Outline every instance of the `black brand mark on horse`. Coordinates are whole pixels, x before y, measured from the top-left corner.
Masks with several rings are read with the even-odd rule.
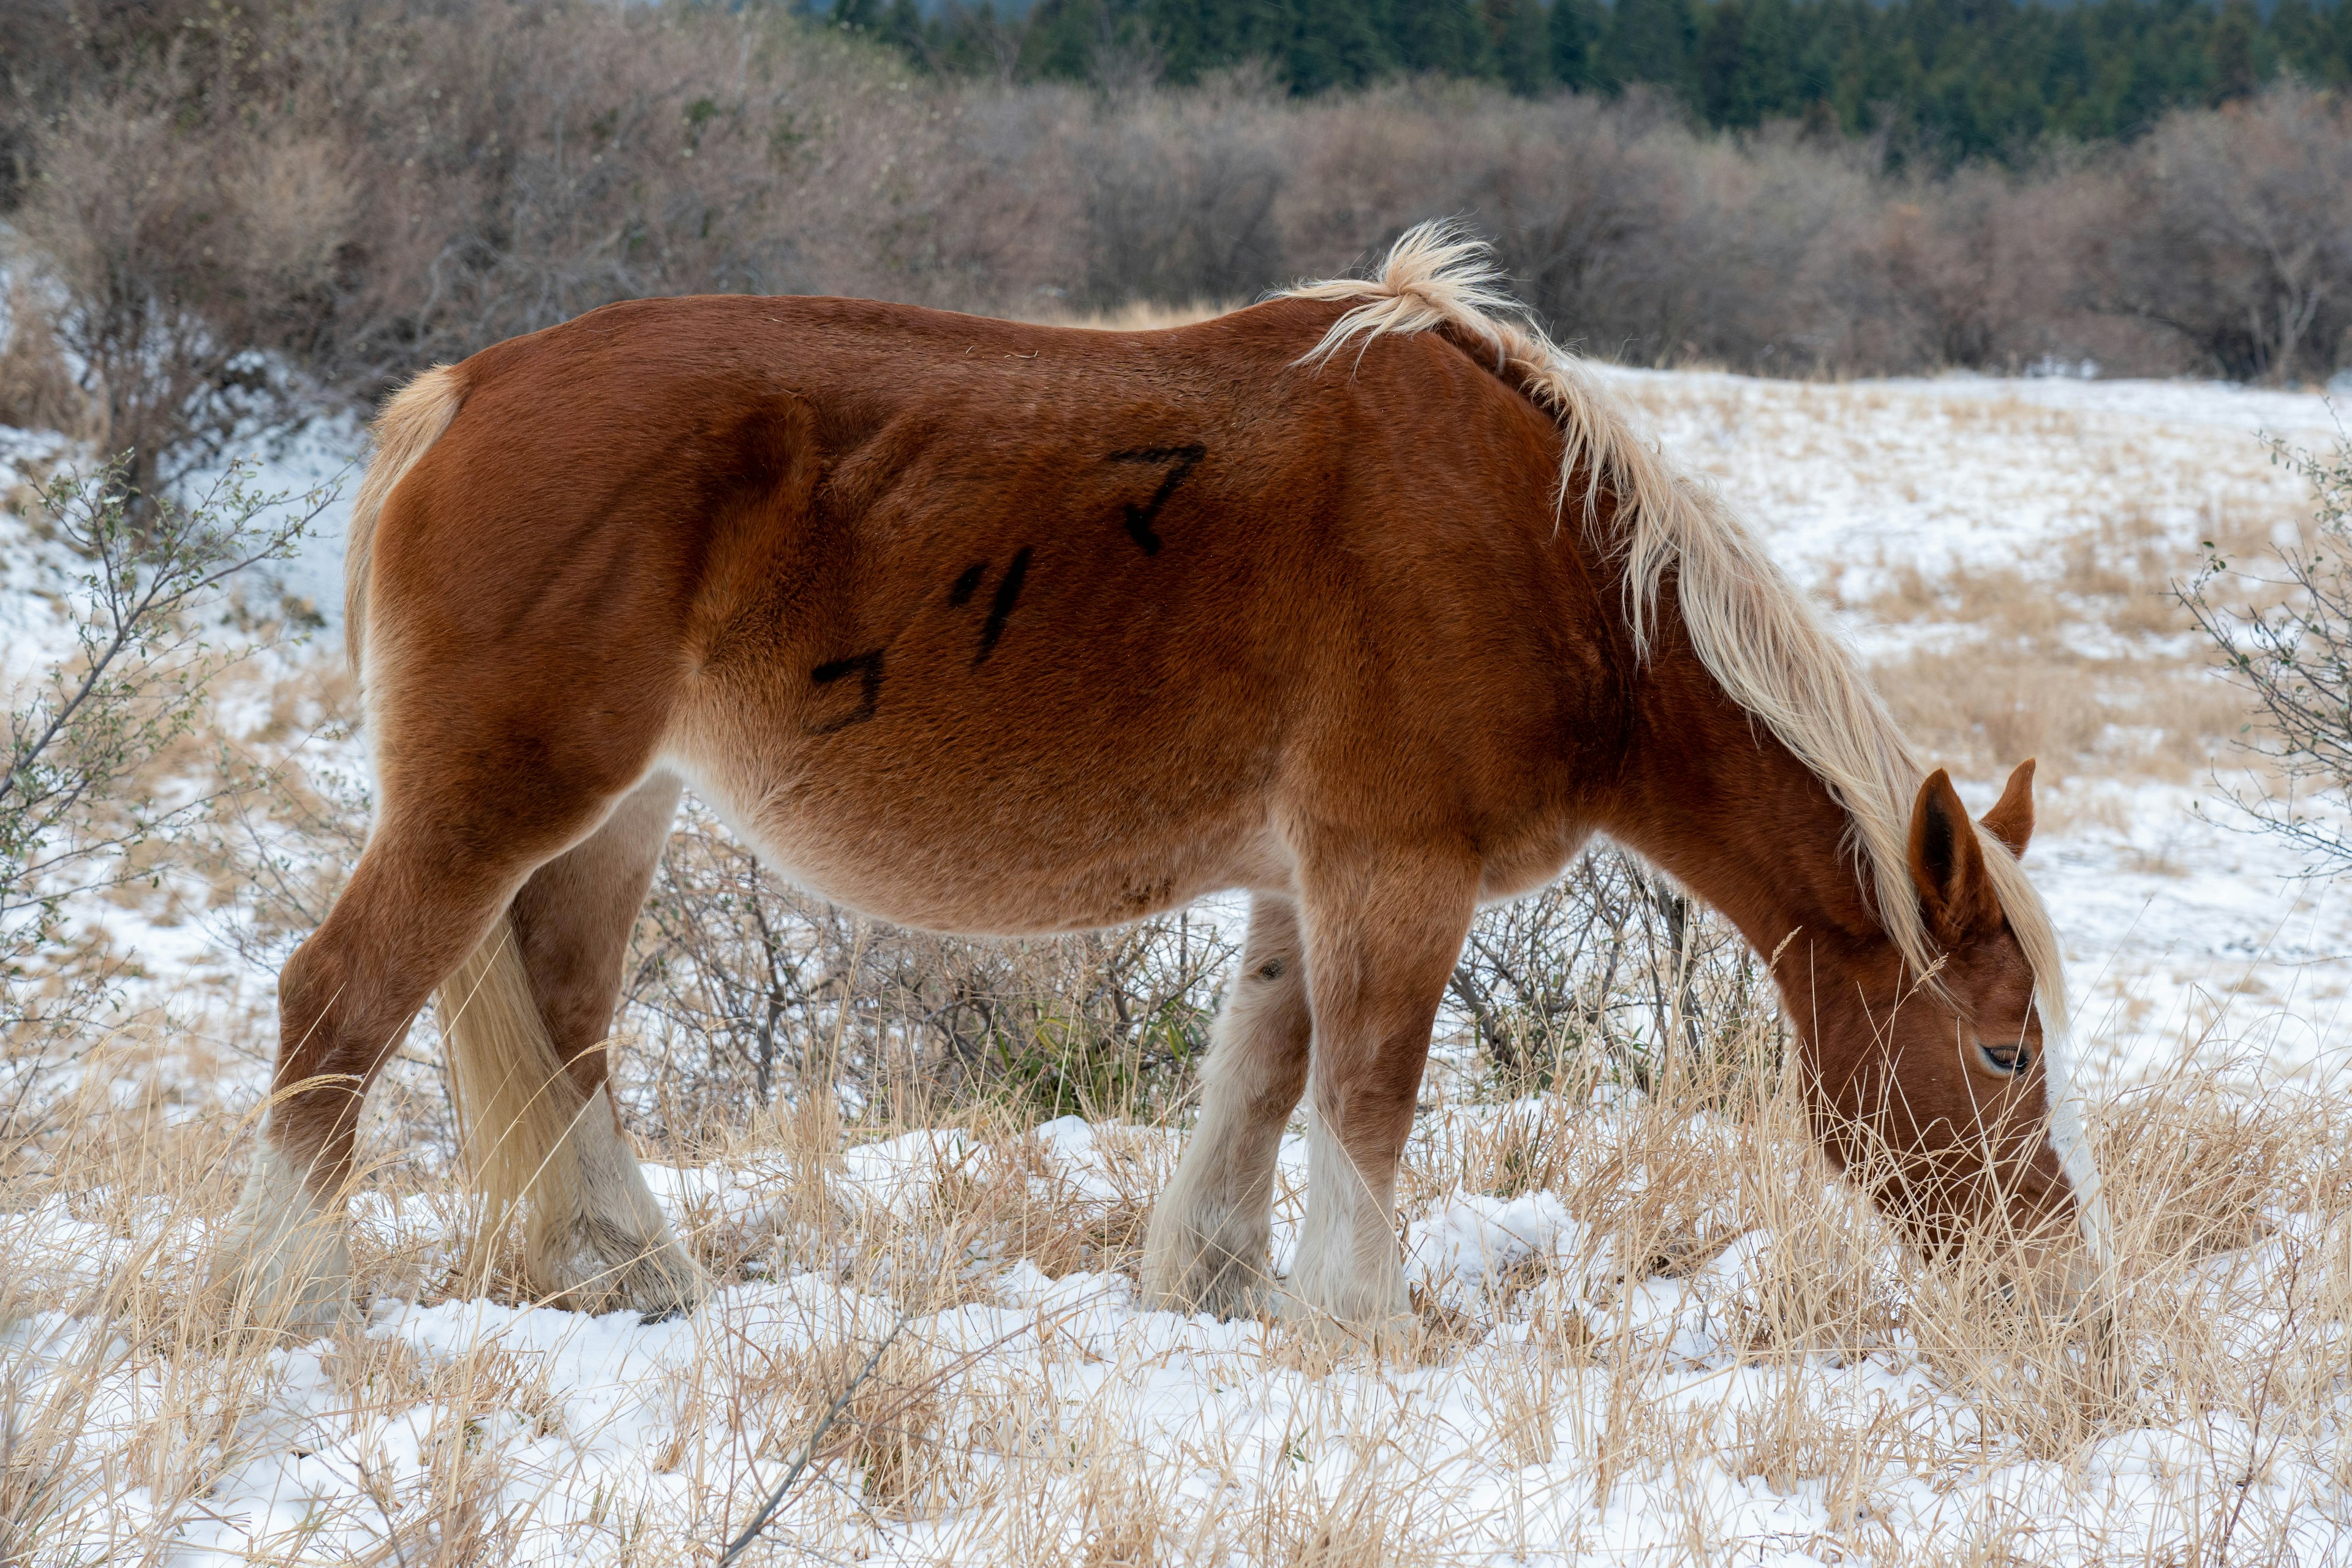
[[[1205,455],[1205,446],[1196,443],[1184,446],[1132,449],[1109,454],[1108,461],[1172,465],[1150,500],[1141,505],[1128,503],[1125,508],[1125,525],[1131,538],[1147,555],[1157,554],[1163,542],[1150,526],[1168,499]]]
[[[806,732],[816,735],[830,734],[875,718],[883,675],[884,649],[877,648],[815,666],[809,674],[813,683],[821,687],[829,685],[854,672],[860,676],[860,703],[850,714],[820,725],[808,726]]]
[[[1014,556],[994,594],[983,628],[980,647],[973,659],[973,668],[987,661],[1002,634],[1006,621],[1019,596],[1032,556],[1032,549],[1024,545]]]
[[[960,575],[951,587],[950,597],[950,606],[962,607],[971,599],[986,571],[989,563],[982,561],[971,564]]]

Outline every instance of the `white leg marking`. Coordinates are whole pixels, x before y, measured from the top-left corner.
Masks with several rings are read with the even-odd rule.
[[[1233,1053],[1219,1049],[1206,1066],[1202,1110],[1174,1175],[1155,1205],[1147,1242],[1144,1273],[1145,1300],[1155,1307],[1242,1316],[1261,1310],[1269,1285],[1270,1197],[1284,1117],[1270,1128],[1253,1111],[1251,1086],[1234,1083],[1235,1070],[1219,1070]]]
[[[1251,937],[1216,1023],[1213,1045],[1202,1069],[1202,1109],[1174,1176],[1156,1205],[1146,1246],[1143,1299],[1150,1306],[1228,1317],[1257,1315],[1268,1305],[1271,1290],[1269,1251],[1272,1189],[1282,1135],[1296,1103],[1307,1028],[1305,970],[1294,949],[1295,921],[1286,909],[1262,899],[1253,905]]]
[[[240,1199],[215,1251],[210,1276],[215,1287],[229,1293],[234,1321],[280,1331],[304,1340],[322,1336],[351,1318],[350,1266],[341,1205],[327,1204],[310,1192],[301,1171],[278,1149],[265,1121]]]
[[[1309,1208],[1284,1303],[1288,1316],[1336,1324],[1350,1331],[1378,1330],[1410,1313],[1410,1302],[1391,1212],[1393,1173],[1385,1173],[1379,1188],[1359,1170],[1318,1111],[1312,1118],[1309,1134]]]
[[[707,1295],[709,1282],[677,1241],[617,1124],[605,1089],[601,1085],[579,1112],[528,1197],[528,1267],[534,1283],[564,1304],[601,1310],[614,1306],[664,1314],[691,1309]]]

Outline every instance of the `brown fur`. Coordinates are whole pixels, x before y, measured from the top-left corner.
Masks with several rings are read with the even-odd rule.
[[[374,530],[385,500],[417,459],[442,436],[462,400],[462,384],[447,366],[437,366],[416,378],[388,401],[374,426],[376,451],[356,496],[348,530],[344,639],[354,671],[362,667],[368,616],[368,595]]]
[[[1117,923],[1236,886],[1261,897],[1251,951],[1285,956],[1286,1001],[1235,992],[1211,1077],[1223,1131],[1197,1142],[1153,1239],[1150,1289],[1162,1300],[1238,1306],[1262,1280],[1215,1248],[1259,1242],[1265,1141],[1303,1089],[1318,1138],[1294,1304],[1347,1324],[1402,1308],[1387,1215],[1441,992],[1476,903],[1540,886],[1597,831],[1633,846],[1726,913],[1767,954],[1819,1080],[1822,1132],[1843,1153],[1862,1117],[1906,1156],[1884,1199],[1931,1242],[2006,1202],[2022,1224],[2072,1215],[2066,1179],[2044,1132],[2042,1069],[1991,1073],[1969,1042],[2035,1034],[2035,975],[1973,832],[1945,783],[1915,808],[1906,931],[1933,926],[1942,952],[1928,991],[1847,849],[1863,807],[1790,749],[1866,699],[1815,671],[1748,673],[1755,690],[1834,690],[1838,711],[1758,722],[1692,641],[1669,561],[1652,605],[1630,595],[1608,471],[1596,475],[1591,529],[1557,526],[1563,461],[1594,446],[1566,410],[1456,331],[1397,330],[1328,364],[1300,363],[1341,319],[1343,300],[1288,298],[1167,332],[1108,332],[1028,326],[856,300],[707,298],[615,305],[435,373],[447,427],[383,488],[362,581],[382,810],[346,894],[283,974],[280,1083],[328,1072],[371,1078],[427,995],[513,911],[518,945],[554,1055],[576,1058],[604,1029],[646,858],[576,896],[551,896],[631,797],[682,775],[787,874],[839,901],[905,924],[966,932],[1055,932]],[[270,1130],[285,1159],[331,1180],[344,1169],[358,1097],[321,1091],[289,1098]],[[1758,658],[1832,657],[1795,635]],[[1193,1179],[1194,1161],[1230,1159],[1235,1181]],[[1746,623],[1710,610],[1709,638]]]

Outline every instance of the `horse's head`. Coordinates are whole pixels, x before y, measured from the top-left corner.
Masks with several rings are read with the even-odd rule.
[[[2095,1183],[2062,1077],[2054,1107],[2035,963],[2052,968],[2058,958],[2045,923],[2025,937],[2010,918],[2022,890],[2014,858],[2023,853],[2033,826],[2031,761],[2015,770],[2000,800],[1982,819],[1983,843],[1945,772],[1938,770],[1918,789],[1908,830],[1908,864],[1920,914],[1940,962],[1923,982],[1889,939],[1853,944],[1832,962],[1845,973],[1814,973],[1814,1033],[1822,1129],[1832,1150],[1927,1250],[1945,1254],[1969,1237],[2014,1237],[2045,1267],[2032,1270],[2045,1287],[2072,1301],[2091,1279],[2082,1212],[2095,1202]]]

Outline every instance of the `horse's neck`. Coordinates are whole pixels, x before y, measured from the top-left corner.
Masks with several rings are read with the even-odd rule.
[[[1762,721],[1733,704],[1680,637],[1662,638],[1636,692],[1637,721],[1608,832],[1656,864],[1734,923],[1759,953],[1778,959],[1783,981],[1801,984],[1807,945],[1884,940],[1864,898],[1849,837],[1849,816],[1813,773],[1772,736]]]

